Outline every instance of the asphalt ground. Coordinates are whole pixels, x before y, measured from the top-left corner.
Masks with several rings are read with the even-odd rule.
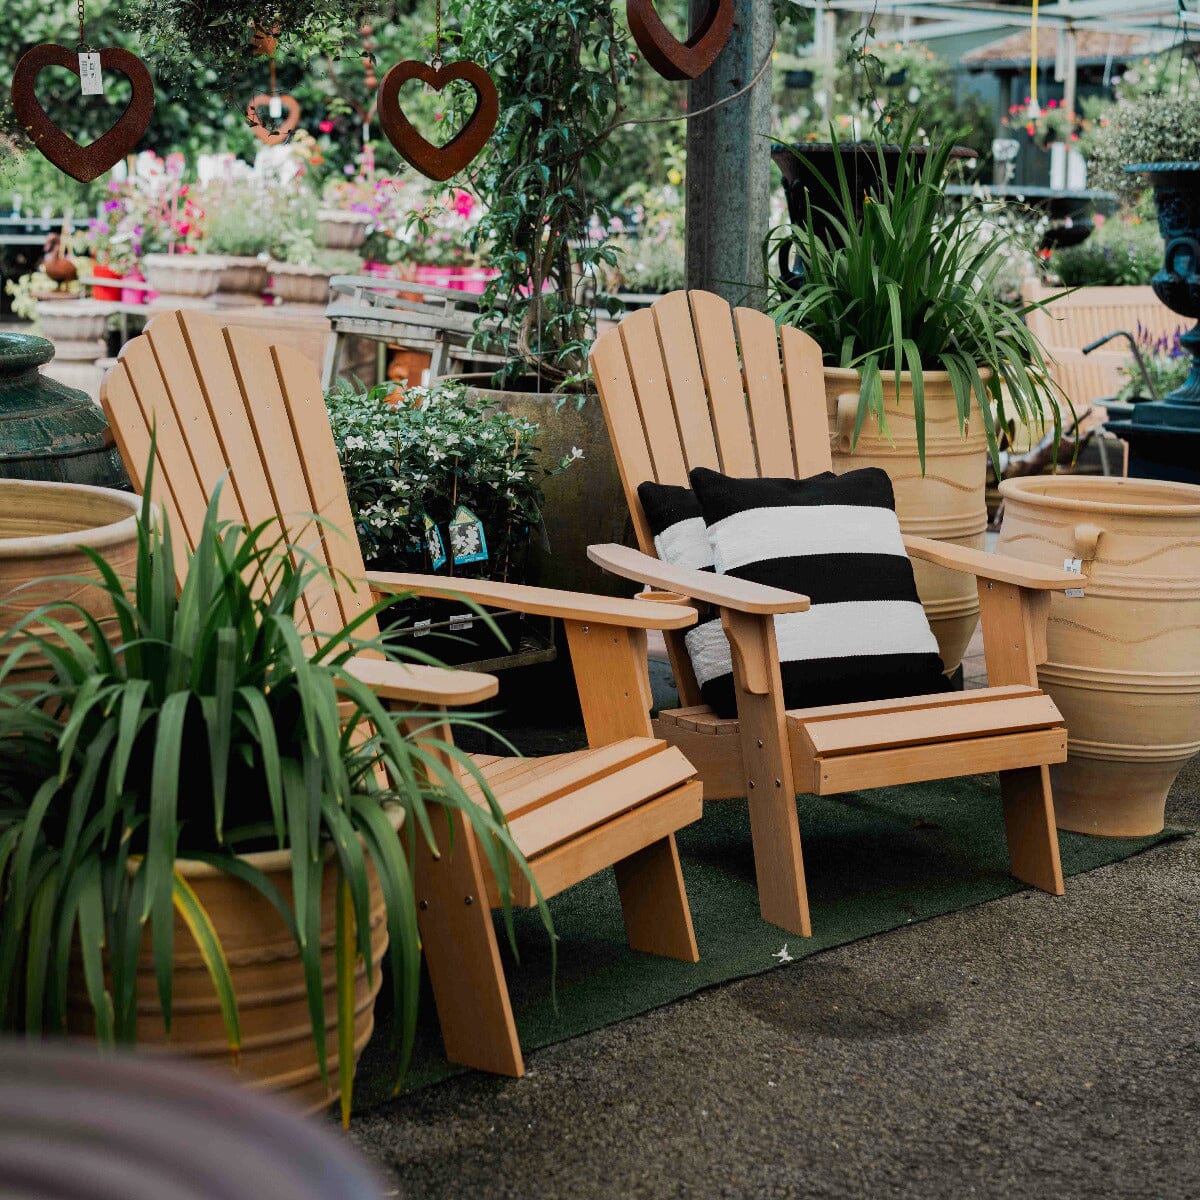
[[[1029,891],[832,950],[762,976],[721,986],[634,1019],[530,1054],[522,1081],[469,1073],[355,1118],[350,1136],[377,1165],[392,1195],[417,1198],[802,1197],[1200,1197],[1200,838],[1187,837],[1069,881],[1063,899]],[[1168,824],[1200,831],[1199,760],[1182,773],[1168,804]]]

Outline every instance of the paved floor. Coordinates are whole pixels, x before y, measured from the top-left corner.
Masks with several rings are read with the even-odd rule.
[[[1200,1195],[1200,838],[1190,837],[1071,881],[1064,899],[1028,892],[827,952],[764,976],[723,986],[636,1019],[532,1054],[523,1081],[468,1075],[355,1119],[351,1136],[380,1166],[395,1196],[418,1198],[833,1197],[1141,1197],[1186,1200]],[[1173,825],[1200,830],[1200,760],[1181,775],[1168,806]]]

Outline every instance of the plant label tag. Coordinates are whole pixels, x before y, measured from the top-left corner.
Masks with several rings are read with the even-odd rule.
[[[447,562],[447,556],[441,534],[435,523],[426,514],[423,519],[430,562],[430,569],[436,572]]]
[[[1064,560],[1063,567],[1064,570],[1073,574],[1082,575],[1082,560],[1078,558],[1068,558]],[[1084,589],[1080,588],[1066,589],[1064,594],[1070,598],[1083,598],[1085,594]]]
[[[432,623],[430,619],[414,621],[413,628],[413,637],[419,637],[428,635],[430,631],[430,627]]]
[[[269,117],[273,120],[278,120],[282,118],[283,113],[281,97],[277,94],[273,94],[269,97],[268,106]]]
[[[449,619],[449,628],[451,631],[471,629],[475,617],[469,614],[456,614]]]
[[[461,565],[485,561],[489,558],[483,522],[465,505],[459,505],[449,527],[449,535],[454,564]]]
[[[101,57],[99,52],[92,51],[78,53],[79,76],[81,83],[83,96],[100,95],[104,94],[104,87],[101,68]]]

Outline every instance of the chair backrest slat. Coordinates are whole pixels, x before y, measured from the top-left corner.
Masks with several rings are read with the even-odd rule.
[[[795,461],[795,478],[806,478],[832,469],[832,452],[825,400],[822,351],[813,337],[794,327],[785,326],[780,329],[781,350]]]
[[[705,383],[694,335],[688,293],[676,290],[657,301],[652,310],[683,454],[688,470],[701,466],[718,470],[720,461],[714,436]]]
[[[641,406],[641,420],[654,466],[654,478],[663,483],[687,485],[687,467],[668,387],[666,366],[663,360],[653,313],[647,309],[630,315],[621,325],[626,353],[636,395],[640,398],[647,395],[663,396],[664,402]]]
[[[741,349],[744,379],[757,459],[757,473],[762,476],[789,477],[794,474],[795,465],[783,378],[781,370],[778,332],[771,318],[759,311],[739,307],[735,314],[735,324]]]
[[[749,477],[758,475],[731,312],[728,303],[714,294],[696,291],[690,294],[696,338],[708,392],[713,426],[723,473],[734,476]]]

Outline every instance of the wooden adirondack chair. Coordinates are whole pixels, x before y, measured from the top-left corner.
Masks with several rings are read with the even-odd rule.
[[[819,348],[809,336],[792,327],[777,331],[769,317],[701,291],[679,291],[628,317],[594,343],[591,360],[641,550],[612,545],[590,547],[592,561],[620,576],[717,608],[731,645],[739,719],[721,720],[703,704],[681,635],[667,631],[668,650],[684,708],[659,713],[654,730],[685,753],[700,771],[706,800],[747,796],[762,916],[806,936],[810,922],[794,793],[826,794],[999,770],[1012,871],[1019,878],[1057,895],[1064,891],[1047,766],[1066,757],[1066,732],[1056,706],[1037,687],[1036,665],[1044,659],[1049,592],[1080,585],[1078,576],[929,539],[905,536],[909,555],[977,576],[990,685],[986,690],[785,712],[773,615],[805,609],[806,600],[754,584],[660,562],[635,489],[645,480],[686,486],[689,469],[703,465],[736,476],[806,477],[832,469]]]
[[[277,516],[336,576],[308,587],[302,619],[315,631],[338,630],[369,607],[373,592],[467,596],[482,604],[561,618],[566,628],[589,741],[588,750],[535,759],[477,756],[476,761],[509,820],[509,829],[546,898],[613,865],[630,945],[638,950],[696,962],[698,955],[673,833],[701,816],[701,788],[687,759],[652,735],[645,630],[680,628],[695,620],[689,609],[491,582],[365,572],[315,365],[297,351],[271,346],[245,329],[223,329],[201,312],[170,312],[152,319],[144,334],[129,342],[102,386],[102,402],[132,480],[140,480],[150,456],[150,431],[157,425],[155,498],[169,516],[174,534],[193,545],[215,484],[229,472],[221,502],[224,516],[252,525]],[[422,841],[416,861],[418,920],[448,1058],[477,1068],[520,1076],[523,1063],[490,911],[498,902],[496,885],[462,816],[448,809],[433,818],[442,857],[435,859]],[[476,703],[497,693],[493,676],[361,658],[354,672],[387,700],[422,712],[421,723],[449,742],[449,731],[437,718],[451,707]],[[528,881],[516,874],[514,903],[531,907],[536,900]],[[310,514],[320,514],[331,527],[315,529]],[[453,825],[455,850],[445,852]]]

